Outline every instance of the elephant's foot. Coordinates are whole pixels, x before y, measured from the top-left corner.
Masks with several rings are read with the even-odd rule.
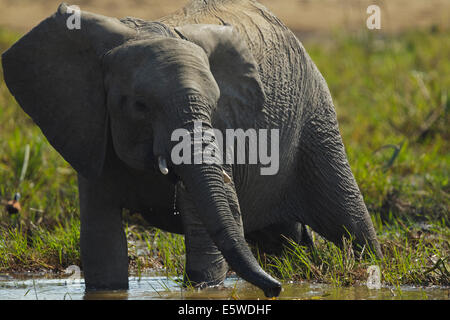
[[[204,254],[197,254],[193,253],[187,254],[184,281],[183,280],[184,285],[188,287],[192,286],[198,288],[203,288],[222,285],[228,272],[228,266],[220,252],[216,253]]]
[[[228,266],[223,256],[211,239],[204,228],[202,224],[189,224],[186,228],[185,234],[186,254],[186,260],[184,280],[184,284],[188,286],[193,286],[202,288],[210,286],[216,286],[222,284],[225,279],[228,270]]]

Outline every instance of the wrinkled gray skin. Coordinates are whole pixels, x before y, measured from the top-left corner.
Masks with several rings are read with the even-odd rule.
[[[298,242],[310,240],[302,225],[306,225],[337,245],[350,233],[358,246],[369,245],[377,254],[381,254],[371,220],[347,160],[330,94],[325,81],[295,35],[263,6],[254,1],[194,0],[182,10],[157,22],[149,22],[132,18],[118,20],[82,11],[81,30],[67,30],[66,21],[70,15],[63,3],[54,15],[45,20],[21,39],[2,56],[5,82],[21,106],[40,127],[52,145],[78,171],[81,215],[81,252],[87,290],[128,288],[127,245],[121,221],[121,209],[127,208],[140,213],[154,226],[172,232],[186,234],[186,280],[198,284],[217,284],[223,281],[229,266],[241,277],[262,289],[268,297],[278,296],[282,285],[261,269],[248,247],[244,237],[268,251],[280,251],[282,234]],[[203,120],[205,128],[280,129],[280,170],[276,176],[260,176],[260,165],[171,165],[170,153],[175,143],[169,140],[174,129],[185,128],[192,132],[195,120]],[[158,170],[158,156],[168,161],[169,175],[165,176]],[[180,215],[173,215],[174,185],[177,189],[177,202]],[[232,178],[232,183],[224,183],[223,169]]]

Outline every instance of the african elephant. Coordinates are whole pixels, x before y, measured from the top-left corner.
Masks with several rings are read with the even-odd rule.
[[[351,235],[358,246],[368,245],[377,255],[381,253],[370,217],[346,157],[331,96],[325,81],[296,36],[278,19],[258,2],[249,0],[192,0],[185,8],[158,21],[149,22],[134,18],[116,19],[82,11],[79,28],[70,28],[67,22],[75,12],[65,4],[16,43],[2,55],[5,82],[20,105],[42,130],[48,140],[78,173],[81,223],[81,255],[87,290],[128,288],[127,244],[121,221],[121,209],[126,208],[141,213],[153,226],[185,235],[186,251],[186,281],[211,285],[224,281],[229,265],[239,276],[262,289],[267,297],[279,296],[281,284],[262,270],[248,247],[245,237],[257,243],[278,238],[282,232],[301,241],[305,224],[335,244],[341,244],[342,238]],[[173,163],[171,153],[176,144],[171,135],[180,127],[191,135],[195,134],[194,124],[200,122],[205,129],[214,128],[222,132],[231,129],[278,129],[279,167],[276,174],[261,175],[263,164]],[[174,215],[174,201],[180,213]],[[218,149],[218,141],[211,144]],[[197,149],[188,155],[194,157]]]

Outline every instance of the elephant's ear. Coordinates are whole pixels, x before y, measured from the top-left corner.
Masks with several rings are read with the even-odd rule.
[[[258,70],[258,65],[246,43],[235,28],[231,26],[226,26],[202,24],[193,24],[175,28],[175,30],[181,37],[198,45],[204,49],[209,58],[211,70],[219,86],[221,94],[219,102],[220,105],[238,105],[252,108],[253,111],[258,111],[263,107],[265,100],[265,94]]]
[[[24,36],[2,55],[2,62],[5,82],[9,89],[25,112],[34,120],[57,151],[81,174],[87,178],[98,176],[102,169],[105,155],[107,138],[107,115],[105,103],[105,92],[103,83],[102,56],[109,50],[134,37],[136,32],[116,19],[81,11],[77,11],[62,3],[55,14],[46,19]],[[73,29],[68,28],[73,25]]]

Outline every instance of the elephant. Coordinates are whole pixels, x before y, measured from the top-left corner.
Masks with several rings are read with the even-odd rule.
[[[56,12],[26,34],[1,56],[5,82],[20,106],[40,128],[50,143],[78,173],[81,228],[80,235],[81,258],[87,290],[128,289],[128,266],[127,243],[122,224],[122,208],[141,213],[151,225],[169,232],[184,234],[186,247],[185,282],[197,285],[215,285],[223,282],[230,267],[240,277],[263,290],[267,297],[279,296],[282,284],[263,270],[254,256],[247,242],[259,244],[268,251],[279,251],[284,237],[310,243],[307,226],[326,239],[340,246],[344,237],[351,237],[356,248],[369,248],[378,256],[382,255],[372,222],[347,158],[330,92],[323,77],[299,40],[274,14],[254,0],[192,0],[182,9],[155,22],[130,17],[118,19],[74,9],[63,2]],[[192,137],[199,122],[204,130],[278,130],[278,142],[279,168],[275,174],[263,175],[261,169],[266,168],[267,163],[174,163],[172,155],[177,141],[173,141],[173,132],[182,128]],[[79,13],[79,27],[73,27],[67,22]],[[220,152],[218,141],[212,139],[210,144]],[[194,157],[199,149],[195,148],[188,157]]]

